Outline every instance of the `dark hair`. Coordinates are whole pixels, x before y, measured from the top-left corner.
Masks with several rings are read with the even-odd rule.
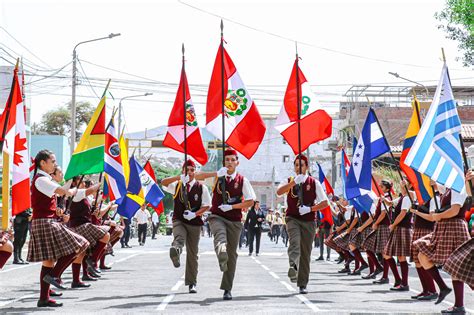
[[[74,176],[71,181],[71,185],[70,188],[78,187],[79,185],[78,179],[79,180],[80,180],[80,176]]]
[[[88,188],[91,186],[92,186],[92,180],[88,179],[89,180],[84,180],[85,187]]]
[[[36,156],[35,159],[35,166],[34,175],[36,175],[38,170],[40,167],[40,162],[43,161],[47,161],[54,153],[51,151],[46,149],[42,149],[44,150],[39,151]]]
[[[386,180],[381,180],[381,184],[389,190],[391,189],[393,185],[390,181]]]

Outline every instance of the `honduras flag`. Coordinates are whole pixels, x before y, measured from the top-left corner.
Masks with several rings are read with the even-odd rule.
[[[458,114],[451,87],[447,65],[444,64],[440,80],[432,103],[415,141],[406,158],[405,163],[409,166],[440,184],[459,192],[465,190],[465,185],[462,154],[459,136],[461,131],[461,122]]]
[[[354,149],[352,162],[345,187],[347,199],[353,199],[360,196],[369,194],[372,190],[372,168],[371,161],[381,155],[390,151],[388,144],[382,133],[377,121],[375,113],[372,108],[370,108],[355,150]]]

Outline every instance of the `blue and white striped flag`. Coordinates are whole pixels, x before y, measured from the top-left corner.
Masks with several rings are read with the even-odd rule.
[[[432,103],[415,141],[406,158],[405,164],[421,173],[426,175],[438,183],[459,192],[465,189],[465,185],[462,156],[459,135],[461,131],[461,122],[459,118],[450,83],[448,69],[446,64],[444,64],[440,80]]]

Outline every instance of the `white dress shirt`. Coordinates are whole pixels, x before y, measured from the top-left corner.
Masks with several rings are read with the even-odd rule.
[[[151,216],[148,210],[145,209],[145,210],[139,209],[135,215],[136,220],[137,218],[137,223],[140,224],[144,224],[148,223],[148,220]]]

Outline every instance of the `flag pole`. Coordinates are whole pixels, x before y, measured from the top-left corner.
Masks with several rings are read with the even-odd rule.
[[[224,69],[224,47],[223,30],[224,28],[223,21],[221,18],[221,25],[220,23],[221,33],[220,51],[221,55],[221,102],[222,124],[222,166],[225,167],[225,99],[226,91],[224,91],[225,70]],[[223,202],[223,204],[227,204],[226,185],[226,180],[225,175],[221,180],[221,187]]]
[[[20,59],[18,58],[14,69],[14,73],[12,81],[10,93],[4,110],[5,112],[5,118],[3,127],[0,140],[0,152],[4,150],[3,149],[8,123],[10,117],[10,113],[12,104],[13,92],[15,86],[16,80],[18,73],[18,68]]]
[[[300,88],[299,71],[298,58],[297,42],[295,42],[296,58],[295,62],[296,78],[297,103],[296,101],[297,108],[297,120],[298,148],[299,170],[299,174],[302,174],[301,143],[301,127],[300,123],[301,115],[301,103]],[[298,195],[299,201],[299,205],[302,206],[304,205],[303,194],[303,184],[299,184]],[[309,165],[306,167],[309,168]],[[308,163],[309,164],[309,160]]]
[[[464,171],[466,174],[469,170],[469,166],[466,154],[466,152],[462,135],[462,132],[460,132],[459,135],[460,144],[464,163]],[[448,69],[446,65],[446,59],[444,49],[445,48],[441,48],[442,54],[443,62],[446,67],[447,75],[450,86],[452,88],[450,77]],[[472,195],[473,192],[473,188],[472,181],[469,181],[469,187]]]
[[[181,85],[183,96],[183,120],[184,142],[184,175],[187,176],[187,159],[188,161],[187,152],[187,129],[186,106],[186,100],[187,94],[185,82],[185,48],[183,42],[182,47],[182,71],[181,75],[182,87]],[[183,196],[185,208],[187,210],[191,209],[188,204],[188,200],[187,189],[186,185],[183,182],[181,186],[181,191]]]

